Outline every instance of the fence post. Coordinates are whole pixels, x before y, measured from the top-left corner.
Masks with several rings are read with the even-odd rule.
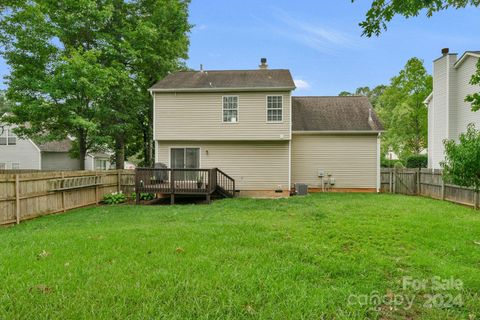
[[[396,169],[394,169],[393,172],[393,193],[396,194],[397,190],[397,178]]]
[[[389,193],[393,193],[393,168],[390,168],[389,173]]]
[[[17,173],[15,176],[15,187],[16,205],[16,223],[19,224],[20,222],[20,197],[19,176]]]
[[[99,193],[98,182],[97,178],[98,174],[96,170],[95,173],[95,201],[97,206],[99,203]]]
[[[65,192],[66,191],[62,190],[62,211],[65,212],[66,212],[65,199]],[[64,172],[61,172],[61,176],[62,180],[60,185],[61,189],[64,189],[64,179],[65,177]]]
[[[474,193],[474,209],[479,209],[479,196],[480,196],[479,192],[475,190]]]
[[[417,175],[416,173],[417,178],[416,183],[417,181],[417,195],[421,195],[421,168],[418,168]]]
[[[120,193],[121,191],[121,174],[120,170],[117,170],[117,192]]]
[[[441,174],[441,182],[442,180],[441,187],[441,199],[444,200],[445,200],[445,182],[443,176],[443,174]]]

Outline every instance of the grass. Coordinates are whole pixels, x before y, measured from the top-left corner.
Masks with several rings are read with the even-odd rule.
[[[61,215],[43,217],[17,226],[0,230],[0,319],[33,318],[82,319],[89,318],[120,319],[156,318],[173,319],[220,319],[241,318],[266,319],[480,319],[480,213],[454,204],[418,197],[366,194],[316,194],[304,197],[276,200],[235,199],[218,201],[210,205],[151,206],[106,206],[77,210]],[[435,276],[462,281],[462,289],[434,290],[430,281],[423,289],[403,288],[402,278],[431,279]],[[394,308],[390,302],[404,296],[412,296],[416,299],[410,308],[404,303]],[[376,294],[385,298],[365,305],[353,298]],[[452,305],[439,305],[438,299],[449,299],[449,295],[462,298]],[[429,294],[436,294],[437,304],[429,306]]]

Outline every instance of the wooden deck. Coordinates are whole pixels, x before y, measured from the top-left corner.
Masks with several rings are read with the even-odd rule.
[[[151,168],[137,168],[135,171],[135,188],[137,205],[139,203],[140,193],[168,194],[171,198],[171,204],[175,203],[175,195],[204,195],[209,203],[213,194],[225,197],[235,197],[235,180],[219,169],[218,168],[208,169],[195,169]]]

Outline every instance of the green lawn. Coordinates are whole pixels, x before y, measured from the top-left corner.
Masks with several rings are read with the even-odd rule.
[[[449,203],[417,197],[368,194],[316,194],[304,197],[276,200],[235,199],[218,201],[210,205],[148,206],[106,206],[77,210],[61,215],[43,217],[11,228],[0,229],[0,319],[32,319],[36,318],[79,319],[85,318],[124,319],[130,318],[199,319],[251,318],[256,319],[480,319],[480,212]],[[431,281],[434,276],[462,281],[462,286],[443,291],[433,287]],[[427,286],[416,290],[410,286],[403,291],[403,277],[427,281]],[[391,301],[398,301],[403,297],[414,297],[411,308],[405,302],[394,308]],[[383,297],[379,303],[362,303],[364,298],[376,295]],[[434,295],[436,303],[430,305],[430,295]]]

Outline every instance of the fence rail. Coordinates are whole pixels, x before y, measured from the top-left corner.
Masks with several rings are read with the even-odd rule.
[[[480,205],[480,194],[473,189],[446,183],[443,178],[442,170],[422,169],[393,169],[383,168],[381,172],[381,192],[426,196],[437,199],[444,200],[472,207],[478,209]]]
[[[22,221],[49,214],[63,212],[72,209],[97,204],[101,201],[105,194],[121,191],[128,194],[134,192],[135,178],[135,172],[131,170],[112,170],[110,171],[38,171],[25,173],[16,171],[7,171],[0,173],[0,225],[18,223]]]

